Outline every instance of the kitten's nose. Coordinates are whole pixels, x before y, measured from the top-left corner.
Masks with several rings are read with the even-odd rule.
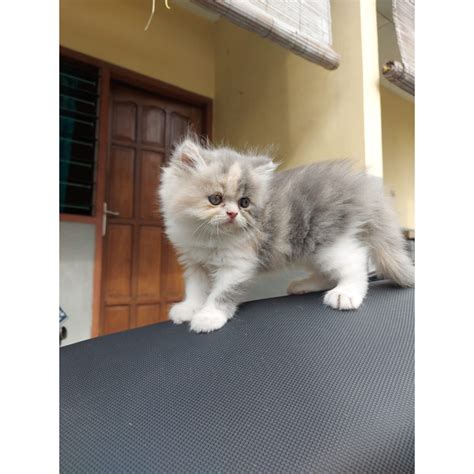
[[[232,211],[226,211],[226,213],[229,217],[230,219],[234,219],[237,215],[239,213]]]

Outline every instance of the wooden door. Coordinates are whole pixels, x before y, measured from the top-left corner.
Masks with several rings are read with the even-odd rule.
[[[108,214],[104,244],[102,304],[100,334],[106,334],[167,320],[170,304],[182,300],[184,290],[182,274],[173,249],[164,234],[158,206],[157,191],[161,166],[166,162],[173,145],[190,127],[198,133],[203,133],[203,110],[197,107],[171,101],[118,84],[113,84],[111,89],[109,150],[106,177],[106,201],[108,210],[119,215]]]

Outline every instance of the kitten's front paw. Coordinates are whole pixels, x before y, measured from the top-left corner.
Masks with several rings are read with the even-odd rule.
[[[197,308],[192,304],[188,302],[184,301],[172,306],[169,313],[169,318],[176,324],[181,324],[184,322],[191,321],[193,315],[196,311]]]
[[[332,290],[327,292],[324,297],[323,302],[334,309],[343,310],[353,310],[359,308],[363,300],[363,296],[354,292],[346,291],[342,289],[335,288]]]
[[[221,328],[226,323],[228,318],[224,312],[216,308],[207,308],[205,307],[198,312],[192,317],[190,325],[191,330],[199,333],[204,332],[208,333]]]

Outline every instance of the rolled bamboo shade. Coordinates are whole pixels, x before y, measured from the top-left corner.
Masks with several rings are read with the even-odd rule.
[[[414,96],[415,94],[415,65],[414,42],[414,27],[415,5],[415,0],[392,0],[392,4],[393,16],[397,40],[401,58],[401,62],[397,61],[390,61],[385,64],[383,68],[383,73],[384,77],[405,91]]]
[[[339,64],[340,55],[332,49],[332,38],[330,0],[304,0],[296,1],[274,0],[192,0],[196,3],[223,16],[235,24],[269,39],[286,48],[298,55],[327,69],[336,69]]]

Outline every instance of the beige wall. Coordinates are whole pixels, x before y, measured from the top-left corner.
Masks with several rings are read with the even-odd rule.
[[[170,10],[165,9],[163,2],[157,2],[156,12],[148,31],[144,31],[151,8],[151,0],[60,0],[60,41],[61,45],[177,86],[208,97],[214,97],[214,53],[213,24],[182,9],[174,7]]]
[[[402,98],[382,86],[381,91],[382,117],[383,158],[384,170],[384,181],[389,189],[395,193],[395,202],[402,226],[409,228],[415,228],[414,205],[414,103]]]
[[[341,66],[336,71],[328,71],[297,56],[289,51],[223,20],[216,24],[216,68],[215,129],[216,138],[238,147],[249,145],[262,147],[270,143],[277,144],[276,155],[285,168],[330,158],[352,157],[362,165],[374,165],[373,174],[382,175],[381,121],[378,85],[378,62],[376,16],[375,3],[370,0],[341,0],[332,3],[334,48],[342,55]],[[362,36],[362,24],[370,24],[370,17],[373,21]]]
[[[332,3],[334,47],[342,56],[341,66],[335,71],[327,71],[256,35],[233,25],[222,19],[214,23],[173,5],[169,11],[158,1],[155,16],[148,31],[143,31],[150,11],[150,2],[146,0],[61,0],[61,44],[70,48],[215,99],[214,127],[216,139],[224,139],[233,146],[277,144],[277,157],[288,167],[330,158],[352,157],[361,164],[371,166],[374,174],[381,175],[382,165],[380,130],[380,113],[378,95],[377,38],[374,0],[339,0]]]
[[[338,0],[332,2],[334,48],[342,55],[341,66],[336,71],[327,71],[258,36],[221,19],[215,23],[174,5],[169,11],[158,1],[155,16],[148,31],[143,31],[150,11],[150,2],[146,0],[61,0],[61,45],[215,99],[214,123],[215,137],[237,147],[275,145],[276,156],[285,168],[330,158],[352,157],[378,175],[382,175],[382,134],[385,182],[396,192],[397,206],[403,225],[413,227],[413,105],[382,88],[383,134],[381,128],[377,56],[377,35],[374,0]]]

